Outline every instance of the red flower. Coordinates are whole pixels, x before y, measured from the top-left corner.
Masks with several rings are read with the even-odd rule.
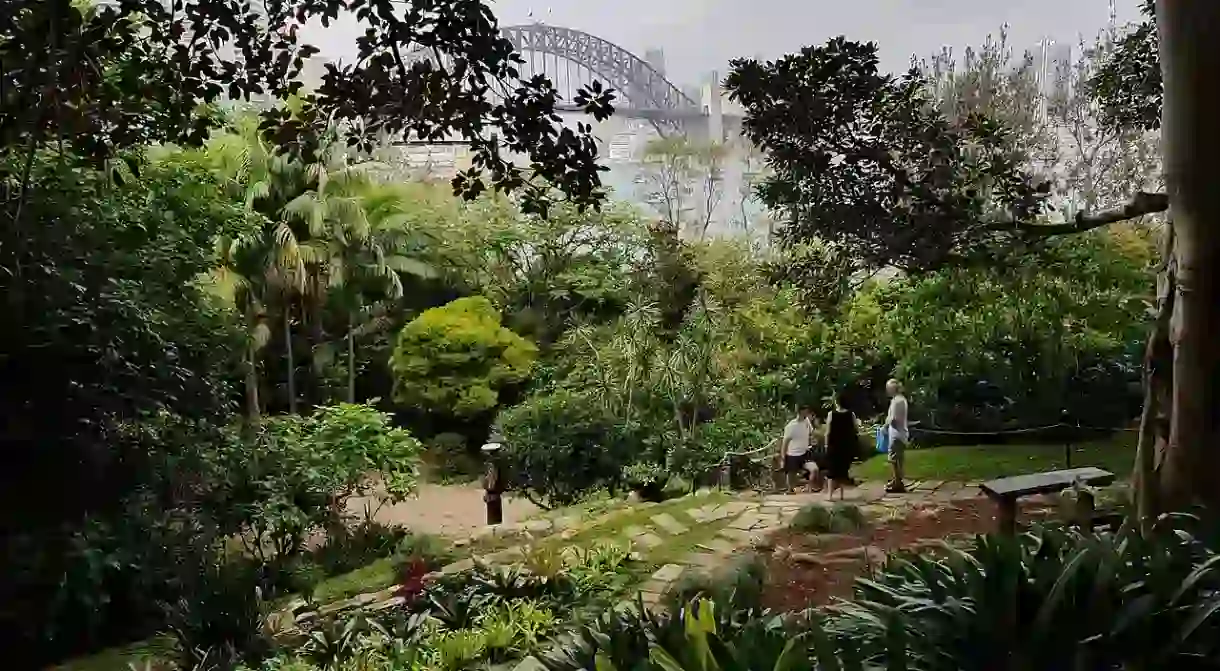
[[[427,577],[430,572],[426,562],[422,558],[414,557],[405,564],[402,570],[402,577],[398,591],[398,595],[409,601],[419,596],[424,590],[428,583]]]

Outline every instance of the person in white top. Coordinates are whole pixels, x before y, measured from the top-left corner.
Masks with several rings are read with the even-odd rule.
[[[810,452],[814,438],[814,428],[811,408],[803,406],[798,410],[798,416],[790,421],[785,428],[778,457],[782,465],[785,488],[791,494],[794,490],[792,479],[793,475],[803,476],[807,471],[807,464],[811,464],[813,456]]]
[[[886,488],[887,492],[900,493],[905,491],[904,474],[905,450],[909,442],[908,401],[904,395],[901,382],[891,378],[886,385],[886,391],[890,399],[886,420],[889,447],[887,457],[891,466],[893,478]]]

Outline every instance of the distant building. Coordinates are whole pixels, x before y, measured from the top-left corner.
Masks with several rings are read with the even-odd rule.
[[[666,76],[666,70],[665,57],[663,49],[657,48],[654,48],[645,50],[644,61],[654,68],[662,76]]]

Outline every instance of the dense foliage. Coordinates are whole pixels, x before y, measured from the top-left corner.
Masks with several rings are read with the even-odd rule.
[[[913,270],[933,268],[978,256],[1021,231],[1021,223],[1032,223],[1042,212],[1050,186],[1033,181],[1005,125],[977,113],[958,120],[947,117],[932,104],[926,82],[915,70],[898,78],[879,72],[876,46],[839,38],[769,63],[734,60],[725,86],[747,111],[743,129],[748,138],[767,152],[773,173],[758,187],[761,200],[787,220],[780,236],[789,243],[823,241],[842,246],[850,257],[872,268],[892,266]]]
[[[540,546],[529,549],[520,565],[506,566],[477,565],[470,571],[429,581],[419,580],[403,586],[404,606],[393,611],[367,615],[359,613],[313,624],[302,646],[267,660],[261,668],[281,670],[348,669],[358,664],[367,669],[407,669],[414,668],[463,669],[481,665],[514,663],[542,651],[556,635],[577,622],[593,617],[622,597],[634,565],[624,547],[605,545],[585,550],[564,551]]]
[[[1089,82],[1090,92],[1100,104],[1103,119],[1107,125],[1118,128],[1132,128],[1155,129],[1160,127],[1163,87],[1159,55],[1159,39],[1155,23],[1155,0],[1144,0],[1141,6],[1144,20],[1127,32],[1117,37],[1113,48]]]
[[[1042,144],[1023,105],[1022,70],[1007,78],[929,71],[890,76],[879,71],[875,47],[840,38],[771,63],[735,61],[728,87],[747,110],[745,128],[771,164],[757,195],[783,220],[780,249],[706,239],[726,147],[659,143],[647,159],[671,211],[657,223],[624,206],[602,208],[592,129],[559,124],[554,86],[544,78],[521,79],[516,56],[482,1],[324,0],[268,3],[122,1],[24,3],[0,27],[0,289],[7,311],[0,337],[0,442],[11,459],[0,480],[0,649],[32,664],[168,632],[181,663],[207,670],[257,662],[274,652],[262,629],[267,608],[292,592],[308,598],[321,578],[389,557],[401,571],[406,610],[387,620],[343,620],[310,627],[304,647],[269,660],[269,668],[461,668],[540,656],[547,668],[736,667],[894,662],[904,650],[927,668],[998,668],[1006,657],[1051,668],[1080,648],[1101,666],[1179,662],[1173,655],[1210,654],[1214,557],[1189,535],[1088,537],[1046,532],[1009,545],[984,539],[970,554],[893,566],[821,627],[699,607],[666,618],[608,610],[634,568],[620,547],[568,558],[538,547],[512,572],[481,568],[429,584],[442,556],[417,537],[346,513],[352,496],[400,502],[414,489],[423,441],[455,462],[499,423],[509,486],[545,504],[569,504],[596,490],[683,488],[712,483],[723,465],[770,444],[797,403],[824,409],[841,389],[865,420],[881,408],[880,385],[893,374],[908,380],[914,412],[935,428],[988,431],[1064,420],[1114,426],[1132,418],[1152,261],[1148,237],[1139,226],[1047,241],[1077,226],[1047,224],[1050,188],[1033,177]],[[1152,127],[1160,94],[1154,29],[1144,24],[1110,52],[1091,81],[1106,123]],[[301,25],[350,12],[365,28],[354,65],[328,65],[319,90],[303,91],[296,76],[314,49],[297,42]],[[411,181],[395,162],[394,139],[456,136],[470,140],[474,166],[448,185]],[[1094,201],[1142,188],[1153,158],[1080,144],[1079,152],[1128,166],[1108,173],[1081,158],[1068,171]],[[603,119],[614,94],[593,85],[576,102]],[[252,95],[276,100],[255,113],[219,103]],[[701,203],[683,203],[675,180],[703,182]],[[1054,100],[1053,113],[1076,120],[1080,98]],[[1017,621],[980,618],[968,604],[982,604]],[[1039,650],[1019,652],[1012,632],[1039,642]],[[1116,624],[1148,622],[1147,639]],[[1085,580],[1103,597],[1086,605]],[[1179,648],[1156,644],[1169,631]]]
[[[402,404],[440,413],[450,413],[459,417],[470,417],[493,410],[499,405],[501,391],[523,382],[528,376],[536,356],[536,346],[501,325],[500,314],[485,297],[468,297],[456,300],[444,306],[428,310],[405,326],[399,336],[392,363],[396,379],[395,400]]]
[[[597,399],[587,393],[561,390],[554,393],[533,397],[500,415],[501,428],[508,446],[503,462],[515,487],[537,500],[559,505],[570,504],[588,492],[620,485],[623,469],[632,463],[639,450],[639,443],[646,439],[645,428],[637,424],[621,422]]]
[[[1109,235],[1059,241],[1038,259],[997,271],[953,269],[874,286],[856,295],[848,304],[839,334],[843,344],[877,360],[894,361],[894,370],[909,384],[928,426],[975,431],[992,431],[1071,421],[1093,426],[1119,426],[1137,413],[1142,394],[1139,388],[1141,356],[1147,329],[1144,319],[1154,288],[1150,272],[1154,251],[1150,242],[1134,237],[1126,247]]]
[[[1182,668],[1213,668],[1218,654],[1215,639],[1216,556],[1192,519],[1166,517],[1146,536],[1129,528],[1097,534],[1041,527],[1019,537],[980,536],[965,547],[893,557],[870,578],[857,581],[853,601],[798,613],[769,613],[759,606],[761,575],[750,562],[733,568],[720,583],[693,585],[674,594],[666,612],[650,611],[629,602],[605,608],[626,565],[621,550],[604,547],[568,563],[534,554],[515,567],[482,568],[414,590],[401,613],[341,619],[315,627],[303,647],[267,662],[272,669],[336,669],[467,668],[482,663],[502,663],[527,657],[528,665],[554,671],[589,669],[924,669],[965,670],[1073,668],[1116,669],[1171,665]]]
[[[784,616],[761,612],[747,600],[697,600],[663,616],[622,610],[604,615],[538,657],[548,670],[603,669],[811,668],[826,669],[1025,669],[1070,668],[1115,669],[1167,664],[1211,669],[1219,652],[1210,632],[1216,625],[1213,592],[1217,578],[1213,551],[1178,521],[1166,520],[1149,538],[1129,529],[1097,536],[1049,529],[1037,530],[1018,539],[979,537],[969,549],[891,559],[879,574],[857,583],[854,601],[827,609]]]

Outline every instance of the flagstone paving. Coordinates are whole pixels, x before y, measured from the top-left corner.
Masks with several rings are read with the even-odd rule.
[[[830,505],[825,493],[772,494],[703,492],[660,504],[630,503],[589,518],[571,516],[525,521],[477,531],[462,542],[475,547],[489,539],[517,538],[524,532],[528,543],[551,543],[559,547],[584,546],[608,542],[629,543],[645,564],[658,567],[638,588],[645,604],[654,607],[684,577],[695,573],[712,574],[728,566],[733,558],[768,542],[769,537],[788,526],[802,509],[812,504]],[[910,483],[907,494],[886,494],[883,483],[867,482],[846,491],[843,502],[858,506],[865,516],[880,521],[916,508],[932,511],[952,501],[980,496],[976,485],[928,480]],[[493,563],[512,562],[521,556],[524,544],[481,555],[480,560]],[[474,560],[466,559],[445,567],[440,573],[448,574],[472,568]],[[827,557],[828,561],[858,561],[876,559],[875,556]],[[365,595],[352,601],[364,604],[369,597]]]

